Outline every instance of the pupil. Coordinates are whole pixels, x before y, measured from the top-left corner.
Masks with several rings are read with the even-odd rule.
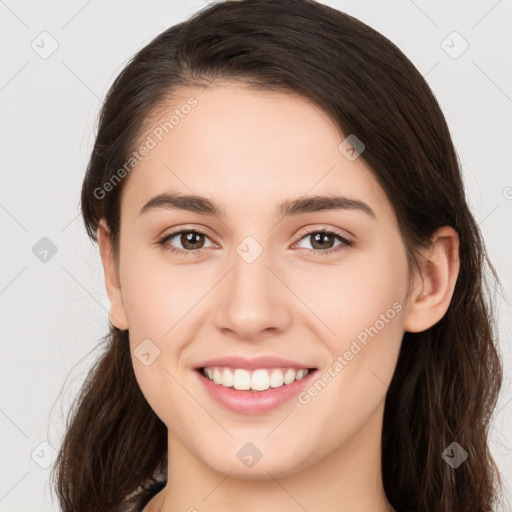
[[[324,249],[329,248],[331,247],[326,247],[322,244],[322,240],[324,236],[328,239],[332,236],[326,233],[318,233],[314,235],[313,236],[313,241],[312,246],[317,248]]]
[[[191,249],[191,250],[199,248],[198,245],[201,245],[201,238],[205,235],[203,235],[199,233],[188,232],[188,233],[182,235],[182,239],[181,242],[183,246],[183,247]],[[199,237],[199,241],[193,242],[193,241],[195,237]]]

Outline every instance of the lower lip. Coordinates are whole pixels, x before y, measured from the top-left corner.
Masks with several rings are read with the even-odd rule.
[[[303,388],[308,384],[316,370],[310,370],[308,374],[302,379],[294,382],[290,384],[275,388],[270,388],[265,391],[236,390],[215,383],[203,375],[201,370],[197,370],[200,381],[213,398],[216,401],[228,409],[235,412],[250,415],[259,415],[274,409],[278,407],[300,393]]]

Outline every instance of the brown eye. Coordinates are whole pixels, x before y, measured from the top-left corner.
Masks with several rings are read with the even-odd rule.
[[[354,242],[333,231],[325,230],[318,230],[308,232],[303,235],[300,241],[307,240],[310,242],[311,248],[305,248],[308,253],[314,256],[326,256],[335,253],[352,246]],[[334,245],[336,240],[337,240],[341,243]]]
[[[312,247],[318,249],[328,249],[332,248],[334,242],[335,237],[329,233],[319,232],[321,233],[316,233],[312,235],[308,235],[310,238]]]
[[[188,232],[182,232],[179,240],[182,245],[185,249],[193,250],[203,248],[201,247],[204,242],[205,235],[197,232],[190,231]]]
[[[176,253],[188,255],[200,254],[205,247],[204,243],[209,237],[201,231],[189,229],[190,230],[185,230],[177,231],[168,235],[167,235],[158,242],[165,250],[169,250]],[[178,247],[175,246],[176,243]],[[180,244],[182,248],[179,247]]]

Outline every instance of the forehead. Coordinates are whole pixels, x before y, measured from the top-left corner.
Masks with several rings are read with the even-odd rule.
[[[225,207],[226,214],[253,211],[256,206],[261,214],[267,208],[274,214],[275,205],[289,198],[309,195],[340,194],[362,198],[383,215],[393,214],[384,192],[377,183],[370,169],[361,157],[352,161],[338,148],[345,136],[326,113],[316,105],[303,98],[289,94],[256,90],[236,83],[213,84],[206,88],[180,88],[169,105],[158,110],[158,114],[147,123],[142,142],[150,140],[152,147],[131,172],[123,190],[122,216],[136,217],[146,202],[156,195],[169,191],[210,197]]]

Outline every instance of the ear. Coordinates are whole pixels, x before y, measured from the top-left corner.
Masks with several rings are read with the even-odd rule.
[[[430,249],[422,255],[421,274],[416,281],[408,303],[404,317],[404,326],[406,332],[421,332],[429,328],[442,319],[448,309],[453,293],[460,268],[459,253],[459,238],[457,233],[452,227],[444,226],[435,232]]]
[[[107,292],[111,305],[109,313],[109,317],[110,323],[121,330],[128,330],[128,324],[127,317],[123,303],[118,269],[111,246],[110,232],[106,223],[105,219],[101,219],[98,226],[97,232],[97,236],[105,277],[105,284]]]

